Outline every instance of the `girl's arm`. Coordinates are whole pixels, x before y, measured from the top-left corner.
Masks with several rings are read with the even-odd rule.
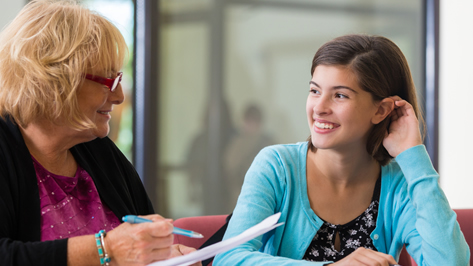
[[[456,215],[449,205],[448,201],[438,183],[438,174],[433,167],[425,147],[422,143],[418,120],[412,107],[409,103],[396,96],[391,98],[395,101],[395,109],[391,115],[391,124],[383,143],[388,152],[396,159],[407,181],[407,195],[415,210],[416,217],[407,217],[406,219],[415,219],[415,228],[408,232],[408,225],[403,229],[406,246],[409,253],[419,265],[468,265],[470,254],[469,249],[456,219]]]

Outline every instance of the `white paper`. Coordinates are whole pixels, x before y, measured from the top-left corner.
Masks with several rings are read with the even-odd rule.
[[[283,224],[284,223],[277,223],[280,217],[281,213],[277,213],[270,216],[258,224],[246,230],[239,235],[214,244],[186,255],[181,256],[166,260],[152,263],[147,266],[183,266],[190,265],[197,262],[210,258],[220,253],[224,252],[250,240],[271,230]]]

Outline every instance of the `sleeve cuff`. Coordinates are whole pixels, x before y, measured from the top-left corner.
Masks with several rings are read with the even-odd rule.
[[[438,176],[438,174],[434,168],[431,161],[426,149],[425,145],[417,145],[406,150],[399,154],[395,159],[404,174],[406,178],[410,179],[427,175],[430,176]]]

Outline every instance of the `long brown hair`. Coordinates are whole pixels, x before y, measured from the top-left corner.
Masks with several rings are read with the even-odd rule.
[[[376,102],[388,97],[397,95],[411,104],[421,125],[424,125],[420,109],[417,100],[416,90],[406,58],[396,44],[387,38],[381,36],[359,35],[346,35],[334,39],[326,43],[317,50],[312,62],[311,75],[313,75],[315,68],[320,65],[333,66],[347,66],[356,76],[359,84],[362,89],[370,93]],[[390,123],[389,117],[380,123],[375,125],[369,135],[366,149],[369,154],[382,165],[386,165],[392,158],[384,147],[382,143]],[[312,144],[309,136],[309,146],[311,151],[317,150]]]

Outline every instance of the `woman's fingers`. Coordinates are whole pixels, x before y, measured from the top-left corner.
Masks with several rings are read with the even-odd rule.
[[[164,220],[161,220],[155,221],[151,223],[147,223],[137,224],[133,226],[141,225],[143,226],[146,233],[153,237],[158,237],[156,238],[172,235],[173,227],[173,225],[169,222],[163,219]]]
[[[176,244],[171,247],[171,257],[175,257],[188,254],[192,252],[196,251],[196,249],[179,244]],[[192,265],[193,266],[200,266],[202,265],[201,262],[198,262]]]
[[[145,250],[144,252],[138,251],[138,249],[129,250],[128,254],[126,256],[126,260],[120,260],[126,264],[146,265],[152,262],[157,261],[164,260],[170,258],[172,254],[172,250],[170,245],[168,247],[150,250]]]
[[[140,217],[150,220],[154,221],[154,222],[163,220],[168,222],[171,223],[173,222],[173,220],[168,218],[165,218],[157,214],[151,214],[153,215],[148,215],[140,216]]]
[[[135,224],[128,224],[126,223],[122,224],[124,228],[123,229],[127,231],[131,231],[131,235],[128,237],[132,237],[138,240],[150,241],[154,238],[160,238],[172,236],[173,226],[172,224],[164,220],[154,222]]]
[[[196,249],[191,247],[189,247],[182,245],[178,244],[177,247],[178,245],[178,250],[180,251],[182,255],[185,255],[190,253],[196,251]]]
[[[150,262],[163,260],[171,258],[173,253],[172,252],[172,246],[168,246],[164,248],[154,249],[148,254],[149,256],[146,261],[150,261]]]
[[[151,249],[157,249],[168,248],[172,245],[174,240],[174,236],[172,234],[167,236],[161,237],[154,237],[150,240],[145,241],[149,243],[149,247],[146,248]]]
[[[159,215],[143,216],[143,218],[153,220],[154,222],[135,224],[124,223],[107,233],[106,241],[107,251],[110,253],[112,260],[116,261],[118,265],[122,264],[137,265],[145,265],[155,261],[167,259],[171,256],[171,247],[173,243],[173,233],[172,235],[173,226],[169,219],[165,219]]]

